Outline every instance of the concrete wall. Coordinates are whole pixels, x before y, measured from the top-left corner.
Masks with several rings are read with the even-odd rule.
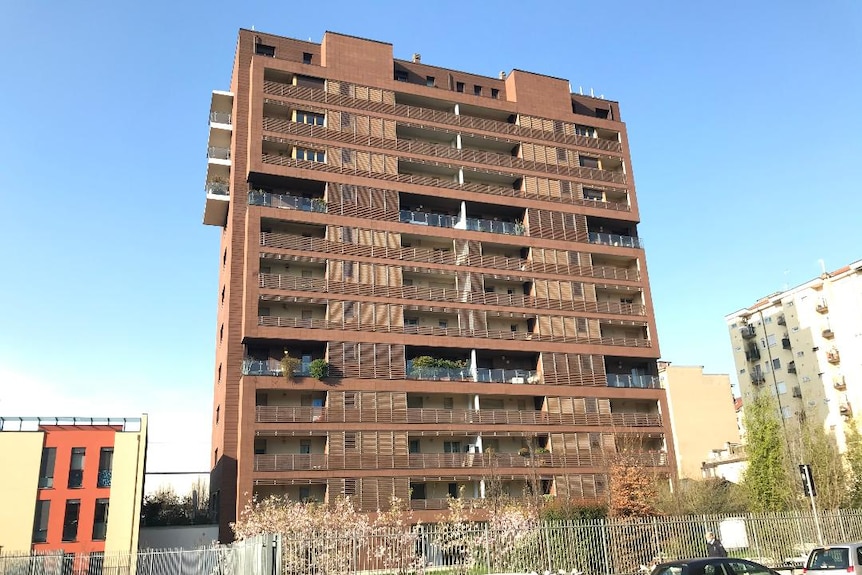
[[[38,482],[44,436],[44,432],[10,432],[0,434],[0,452],[3,462],[4,473],[0,473],[0,546],[6,551],[30,551],[31,545],[35,504],[38,491]]]
[[[218,525],[191,525],[189,526],[145,527],[140,529],[138,549],[193,549],[209,545],[218,539]]]
[[[711,450],[728,442],[739,443],[739,436],[729,376],[724,374],[704,374],[702,366],[677,366],[669,365],[660,370],[660,376],[663,387],[667,390],[667,395],[679,475],[682,478],[700,479],[702,475],[701,464],[707,459]]]

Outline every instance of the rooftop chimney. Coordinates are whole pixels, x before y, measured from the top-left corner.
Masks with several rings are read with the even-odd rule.
[[[499,74],[499,79],[504,80],[506,77],[506,72],[504,71],[500,71]]]

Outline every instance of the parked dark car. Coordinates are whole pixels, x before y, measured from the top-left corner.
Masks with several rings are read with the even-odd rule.
[[[757,563],[748,560],[729,557],[710,557],[708,558],[697,558],[667,562],[656,565],[650,575],[779,575],[776,571]]]

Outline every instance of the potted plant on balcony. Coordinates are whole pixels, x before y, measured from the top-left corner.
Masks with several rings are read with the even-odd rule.
[[[527,447],[523,447],[518,450],[518,454],[523,457],[529,457],[530,455],[530,449]]]
[[[316,359],[311,361],[309,365],[309,375],[316,379],[321,380],[328,376],[329,365],[328,362],[323,359]]]
[[[523,221],[519,220],[515,220],[514,225],[514,229],[515,235],[524,235],[526,229],[524,224]]]
[[[326,201],[321,198],[312,198],[310,203],[312,211],[319,212],[327,212],[327,205]]]
[[[280,362],[283,375],[286,381],[290,382],[294,382],[294,373],[301,364],[301,359],[293,357],[285,349],[284,355]]]

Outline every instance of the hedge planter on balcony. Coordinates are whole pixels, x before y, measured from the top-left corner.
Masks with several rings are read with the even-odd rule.
[[[322,359],[314,359],[309,365],[309,375],[316,379],[321,380],[328,376],[329,372],[329,363]]]

